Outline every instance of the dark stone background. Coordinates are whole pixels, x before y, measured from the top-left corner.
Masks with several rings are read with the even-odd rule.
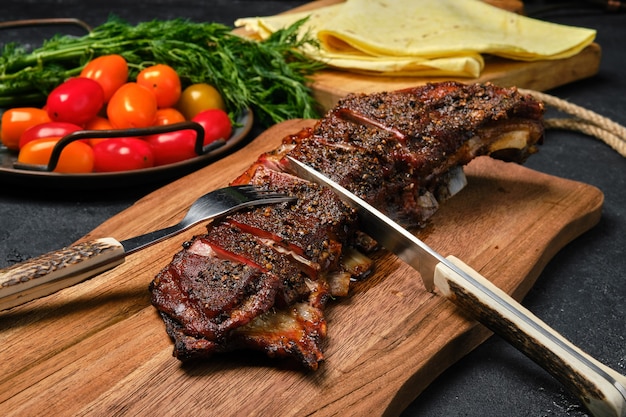
[[[626,275],[624,246],[626,233],[626,164],[624,158],[600,141],[578,133],[549,131],[540,152],[527,162],[528,166],[540,171],[594,185],[604,193],[605,201],[602,219],[597,226],[567,246],[553,258],[523,302],[526,307],[594,357],[621,373],[625,373],[626,361]],[[546,372],[499,338],[492,337],[441,375],[408,408],[401,416],[583,416],[587,414],[578,401]],[[0,267],[70,244],[154,189],[160,184],[115,189],[106,193],[92,192],[30,190],[4,183],[0,180]],[[145,20],[184,17],[199,21],[217,21],[231,26],[237,17],[274,14],[304,3],[304,1],[172,0],[98,1],[6,0],[2,2],[0,20],[51,17],[78,17],[93,26],[103,23],[111,13],[134,23]],[[553,22],[596,28],[598,32],[597,41],[604,49],[599,75],[548,92],[597,112],[622,124],[626,124],[626,49],[626,15],[606,12],[598,7],[565,7],[556,2],[526,1],[526,10],[531,13],[545,7],[559,4],[557,9],[533,15]],[[58,29],[0,30],[0,43],[16,40],[34,45]],[[257,125],[250,136],[255,137],[261,130]]]

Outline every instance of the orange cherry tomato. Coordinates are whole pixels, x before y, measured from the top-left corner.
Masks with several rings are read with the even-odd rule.
[[[226,110],[226,105],[220,93],[215,87],[205,83],[196,83],[198,84],[193,84],[184,89],[178,102],[177,107],[185,117],[189,121],[196,115],[202,111],[210,109],[216,109]]]
[[[89,78],[94,80],[100,84],[104,92],[104,103],[108,102],[116,90],[128,81],[128,65],[126,59],[120,55],[116,54],[111,54],[95,58],[86,64],[79,76]]]
[[[136,128],[148,127],[154,124],[157,110],[157,101],[155,96],[151,90],[146,87],[134,82],[130,82],[125,84],[116,91],[111,98],[107,106],[107,116],[113,127],[117,129]]]
[[[29,107],[20,107],[6,110],[2,115],[0,129],[0,136],[3,144],[8,148],[14,150],[18,150],[20,139],[24,131],[33,126],[50,121],[47,111],[39,108]]]
[[[107,118],[99,116],[97,116],[88,122],[87,122],[84,127],[85,130],[106,130],[113,129],[113,127],[109,120]]]
[[[157,126],[162,126],[176,123],[185,122],[185,117],[179,111],[174,108],[162,108],[157,110],[156,119],[154,125]]]
[[[114,128],[108,119],[104,117],[98,116],[89,121],[84,128],[86,130],[113,130]],[[107,140],[107,138],[89,138],[88,140],[90,145],[93,146],[97,143]]]
[[[157,64],[144,69],[138,74],[136,82],[150,89],[155,95],[157,99],[157,104],[159,108],[165,108],[174,106],[178,101],[181,94],[181,81],[176,71],[171,66],[164,64]]]
[[[68,144],[63,148],[54,172],[65,173],[88,173],[93,171],[94,165],[94,153],[90,145],[80,141],[76,141]],[[55,145],[61,138],[59,137],[51,137],[33,140],[25,144],[20,151],[18,155],[18,162],[42,165],[48,165],[52,151]]]

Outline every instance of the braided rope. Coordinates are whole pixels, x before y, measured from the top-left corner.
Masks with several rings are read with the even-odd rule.
[[[530,94],[537,99],[542,101],[547,105],[574,117],[571,118],[553,118],[544,120],[546,129],[556,129],[577,131],[597,138],[604,142],[623,156],[626,157],[626,128],[608,118],[600,115],[592,111],[564,100],[548,94],[533,90],[519,89],[519,91],[525,94]]]
[[[561,119],[557,118],[551,118],[545,120],[544,124],[547,129],[553,129],[577,131],[598,138],[622,155],[626,157],[626,141],[622,138],[604,129],[586,121],[573,118],[565,118]]]

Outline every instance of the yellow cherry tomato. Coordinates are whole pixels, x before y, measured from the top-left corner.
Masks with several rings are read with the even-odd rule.
[[[205,83],[196,83],[198,84],[193,84],[184,89],[176,106],[181,112],[187,120],[191,120],[195,116],[202,111],[210,109],[217,109],[226,110],[226,106],[222,96],[215,87]]]

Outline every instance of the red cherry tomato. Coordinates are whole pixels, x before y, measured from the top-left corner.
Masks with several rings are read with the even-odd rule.
[[[116,54],[111,54],[95,58],[86,64],[79,76],[92,79],[99,83],[103,90],[104,94],[104,103],[108,102],[116,90],[128,81],[128,64],[123,56]]]
[[[46,106],[50,119],[54,121],[67,122],[82,125],[95,117],[102,108],[104,104],[104,93],[102,87],[95,81],[91,79],[82,77],[76,77],[68,80],[55,88],[48,96]]]
[[[94,152],[90,146],[80,141],[75,141],[66,145],[61,152],[57,165],[53,172],[66,173],[88,173],[93,171],[94,163]],[[52,151],[55,145],[61,138],[59,137],[47,137],[33,140],[25,144],[20,150],[18,157],[18,162],[43,165],[48,165]]]
[[[81,126],[72,123],[62,122],[46,122],[30,127],[24,131],[20,138],[19,147],[22,148],[27,143],[33,140],[42,138],[53,137],[62,137],[68,134],[82,129]]]
[[[189,159],[198,156],[195,151],[196,131],[188,129],[165,133],[152,135],[145,138],[146,142],[150,145],[153,153],[155,166],[159,166],[173,163]]]
[[[157,101],[158,108],[165,108],[174,106],[178,101],[181,94],[181,81],[176,71],[171,66],[164,64],[157,64],[144,69],[138,74],[136,82],[150,89],[155,94]]]
[[[157,110],[157,112],[154,124],[156,126],[160,126],[177,123],[183,122],[186,120],[184,116],[179,111],[174,108],[162,108]]]
[[[154,123],[156,117],[157,107],[157,102],[155,96],[150,89],[134,82],[129,82],[120,87],[113,95],[107,106],[107,116],[113,127],[119,129],[149,127]]]
[[[95,158],[94,169],[97,172],[106,172],[127,171],[148,168],[154,166],[154,161],[152,151],[149,144],[144,140],[134,137],[125,137],[123,138],[110,138],[100,142],[93,146],[93,150]]]
[[[18,150],[21,136],[25,130],[33,126],[50,121],[48,114],[45,110],[33,107],[21,107],[8,109],[2,114],[0,128],[0,136],[3,144],[8,148],[14,150]]]
[[[232,132],[232,124],[228,115],[226,112],[220,109],[210,109],[202,111],[192,118],[192,121],[199,123],[203,127],[205,132],[204,145],[209,144],[219,139],[229,140]]]

